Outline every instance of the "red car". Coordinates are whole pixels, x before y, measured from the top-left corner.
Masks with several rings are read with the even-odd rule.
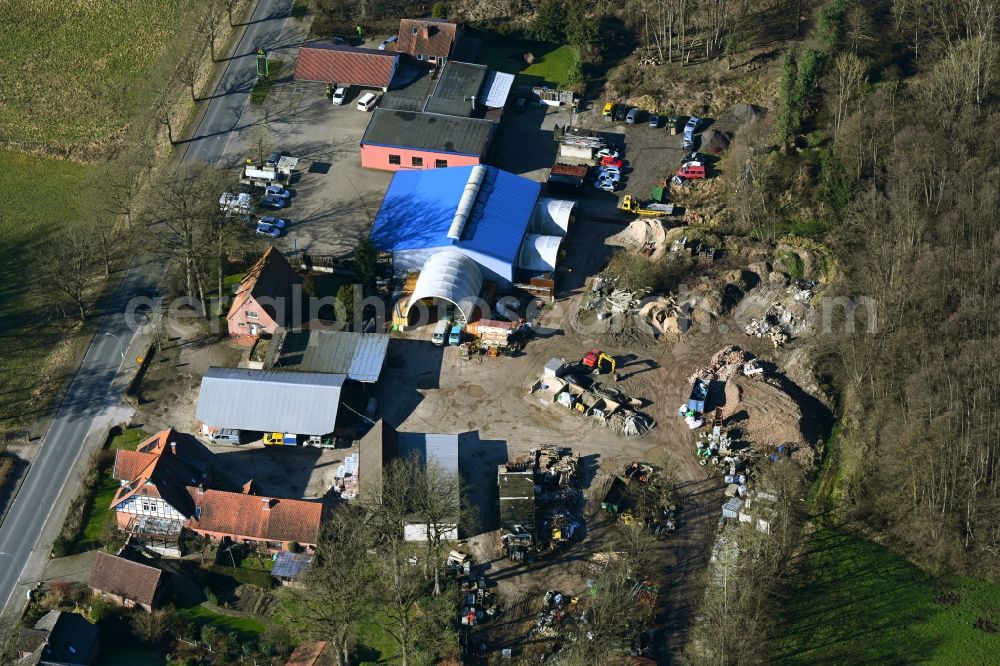
[[[623,161],[620,159],[609,155],[601,156],[600,166],[609,166],[621,168],[623,165]]]
[[[697,179],[702,179],[706,178],[706,171],[704,165],[699,162],[689,162],[682,165],[676,174],[682,178],[690,180]]]

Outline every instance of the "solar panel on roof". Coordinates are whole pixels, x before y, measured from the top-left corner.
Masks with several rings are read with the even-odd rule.
[[[278,554],[271,572],[273,576],[287,578],[293,578],[308,568],[313,560],[312,556],[302,553],[294,553],[285,551]]]

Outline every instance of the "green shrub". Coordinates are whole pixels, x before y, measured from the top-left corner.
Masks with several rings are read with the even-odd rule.
[[[443,19],[447,18],[447,7],[444,2],[439,2],[434,3],[431,10],[431,14],[432,18],[439,19]]]
[[[566,19],[567,15],[566,8],[562,0],[542,0],[530,29],[530,36],[539,41],[554,43],[562,43],[566,36]]]
[[[270,589],[274,583],[269,572],[260,570],[235,567],[237,568],[216,564],[205,567],[211,572],[219,575],[228,577],[240,584],[247,584],[266,589]],[[206,589],[206,598],[208,595],[209,589]],[[213,603],[218,603],[217,599]]]
[[[831,149],[824,149],[819,152],[819,187],[816,192],[817,202],[827,205],[838,218],[852,201],[854,191],[854,181],[844,168],[840,161]]]
[[[832,0],[821,9],[816,32],[819,41],[828,53],[832,54],[839,51],[846,34],[846,17],[848,8],[852,4],[850,0]]]

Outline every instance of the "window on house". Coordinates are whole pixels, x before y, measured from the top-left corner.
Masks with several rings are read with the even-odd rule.
[[[424,59],[425,56],[423,54],[419,54],[416,56],[419,61],[425,60]]]
[[[143,511],[151,511],[151,505],[148,503],[143,502],[142,507]]]
[[[401,165],[401,155],[396,155],[391,154],[388,156],[389,164],[392,165]]]
[[[247,311],[246,310],[245,315],[247,319],[258,319],[258,313],[255,311]]]
[[[449,165],[448,164],[447,160],[444,160],[439,159],[435,160],[435,167],[438,168],[445,168]]]
[[[411,160],[411,165],[415,167],[422,167],[423,165],[423,159],[420,157],[412,157]]]
[[[276,550],[280,549],[282,545],[281,542],[272,541],[268,541],[266,544],[267,548],[271,550]]]

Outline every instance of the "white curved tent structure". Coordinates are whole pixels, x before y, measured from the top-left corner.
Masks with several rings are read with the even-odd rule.
[[[467,322],[471,319],[477,298],[482,287],[483,281],[481,270],[475,261],[461,252],[450,250],[444,250],[430,256],[423,265],[407,307],[406,316],[408,320],[415,304],[425,299],[437,299],[446,301],[456,306]]]
[[[567,235],[573,211],[576,205],[574,201],[545,198],[541,198],[537,203],[534,210],[531,224],[528,231],[537,234],[563,236]]]
[[[558,258],[559,249],[563,238],[559,236],[532,234],[526,234],[519,253],[518,268],[533,273],[541,273],[555,270]]]

